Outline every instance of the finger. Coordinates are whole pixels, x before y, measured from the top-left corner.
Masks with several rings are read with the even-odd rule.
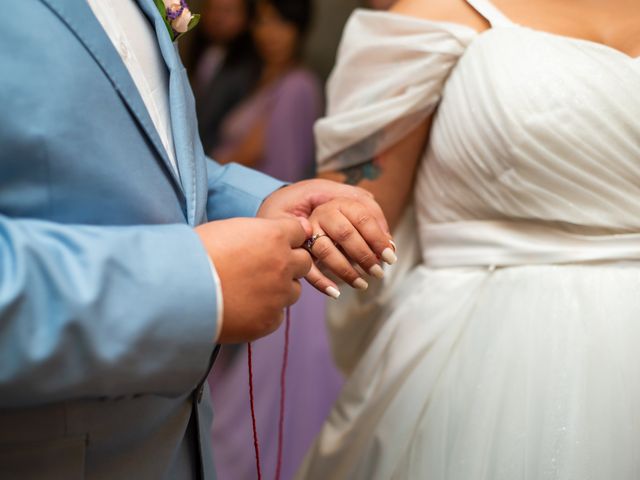
[[[312,229],[311,224],[307,218],[305,217],[299,216],[295,218],[300,222],[300,223],[305,232],[305,234],[307,238],[311,236],[312,234]]]
[[[322,236],[317,239],[311,249],[311,253],[326,267],[332,271],[335,275],[350,285],[357,289],[364,290],[368,288],[368,284],[353,267],[347,259],[328,236]]]
[[[291,247],[296,248],[301,247],[307,238],[307,234],[301,223],[298,219],[282,218],[283,219],[273,220],[279,222],[283,232],[288,240]]]
[[[387,236],[387,240],[391,240],[392,237],[388,223],[382,209],[375,199],[371,196],[372,197],[363,197],[359,199],[370,212],[374,219],[385,234]]]
[[[288,295],[286,299],[286,306],[290,306],[296,303],[299,299],[301,295],[302,289],[300,281],[296,280],[292,280]]]
[[[386,218],[382,209],[376,200],[373,193],[361,187],[354,187],[355,192],[351,197],[363,202],[367,207],[371,209],[372,214],[382,230],[391,238],[391,231]]]
[[[309,272],[306,277],[307,282],[319,291],[324,294],[332,298],[337,299],[340,297],[340,292],[336,284],[324,275],[316,265],[314,264]]]
[[[302,248],[297,248],[292,250],[291,259],[291,269],[292,279],[298,279],[306,277],[313,265],[313,261],[311,256],[308,251]]]
[[[374,252],[377,258],[381,258],[386,262],[392,264],[397,260],[395,257],[395,250],[390,235],[383,231],[374,216],[371,209],[359,202],[354,202],[349,205],[343,205],[340,209],[342,213],[355,228],[369,248]],[[364,255],[365,251],[352,251],[347,249],[347,245],[341,245],[351,258],[367,271],[371,266],[365,262],[361,261],[357,255]],[[373,275],[379,277],[380,272],[376,269],[378,275]]]
[[[368,224],[360,226],[366,231],[372,229],[376,229],[374,234],[369,233],[369,236],[379,241],[380,235],[384,235],[380,230],[375,221],[370,216],[366,216],[366,210],[360,207],[360,203],[354,201],[347,210],[351,212],[353,219],[349,219],[340,211],[334,211],[322,216],[320,220],[320,226],[333,240],[337,242],[344,253],[344,256],[375,278],[382,278],[384,273],[379,263],[377,255],[371,248],[358,229],[354,225],[354,221],[357,221]],[[360,208],[360,212],[354,212],[354,208]]]

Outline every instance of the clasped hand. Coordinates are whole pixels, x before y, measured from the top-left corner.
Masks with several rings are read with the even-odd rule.
[[[195,228],[220,276],[224,302],[224,316],[219,343],[235,343],[253,340],[275,331],[283,320],[283,308],[296,302],[301,292],[300,279],[304,277],[318,290],[337,299],[339,295],[339,287],[320,270],[321,265],[354,288],[366,289],[368,285],[364,273],[380,279],[383,275],[380,259],[390,264],[395,262],[394,247],[384,215],[371,194],[361,189],[326,180],[309,180],[285,187],[271,194],[259,209],[257,219],[235,219],[211,222]]]

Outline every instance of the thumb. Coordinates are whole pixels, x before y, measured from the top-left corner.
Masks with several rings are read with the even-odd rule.
[[[313,234],[313,230],[311,224],[307,218],[301,216],[297,216],[296,218],[300,223],[306,234],[308,238],[309,237]]]
[[[280,225],[289,241],[289,245],[293,248],[297,248],[301,247],[308,237],[306,232],[298,218],[284,218],[277,220],[280,224]]]

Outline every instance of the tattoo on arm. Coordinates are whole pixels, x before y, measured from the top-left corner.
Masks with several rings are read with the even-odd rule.
[[[341,172],[345,177],[344,183],[351,185],[357,185],[364,180],[375,180],[380,177],[382,170],[378,161],[374,159],[358,165],[341,170]]]

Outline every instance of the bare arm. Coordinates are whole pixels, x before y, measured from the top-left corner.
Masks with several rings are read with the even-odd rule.
[[[340,171],[324,172],[322,177],[362,187],[372,192],[382,208],[392,229],[396,226],[411,195],[417,166],[426,146],[432,118],[429,117],[402,140],[370,161],[357,166]],[[462,0],[400,0],[391,9],[393,13],[419,18],[437,21],[446,21],[466,25],[478,31],[486,30],[488,23],[468,4]]]
[[[413,187],[417,166],[426,146],[431,122],[430,117],[398,143],[368,162],[339,171],[323,172],[321,177],[361,187],[371,192],[381,207],[392,230],[399,220],[409,200]]]

